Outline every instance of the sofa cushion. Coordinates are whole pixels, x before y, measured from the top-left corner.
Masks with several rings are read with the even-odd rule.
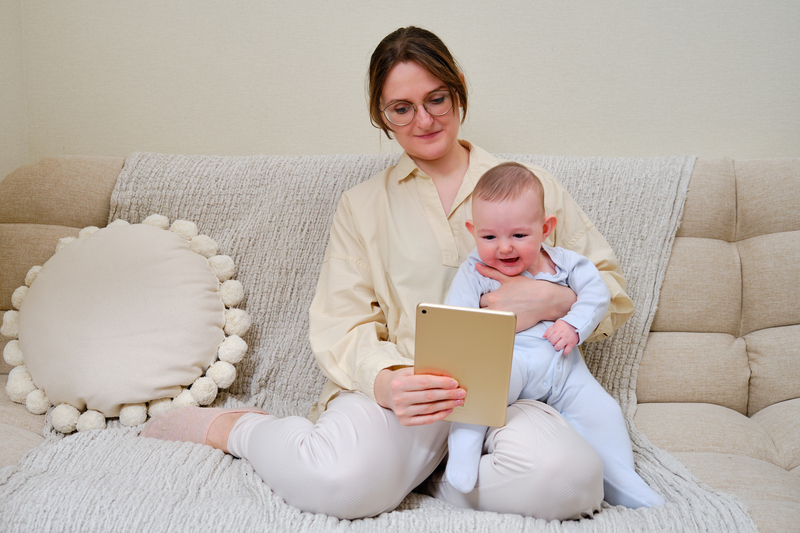
[[[790,502],[800,504],[800,478],[773,464],[750,457],[740,455],[702,452],[677,452],[673,454],[693,472],[698,478],[721,491],[731,493],[744,500],[765,500]]]
[[[728,242],[735,242],[736,220],[736,202],[737,186],[733,160],[726,158],[719,159],[698,159],[695,164],[680,226],[676,235],[678,237],[693,237],[722,240]]]
[[[797,215],[797,207],[800,203],[800,190],[797,186],[800,176],[799,158],[781,158],[761,160],[739,160],[735,162],[735,169],[737,189],[736,205],[738,209],[737,232],[737,240],[743,240],[762,235],[800,230],[800,219]]]
[[[11,465],[16,464],[23,455],[43,441],[44,437],[41,435],[25,429],[14,426],[4,422],[0,422],[0,441],[3,445],[0,448],[0,468]]]
[[[752,416],[752,420],[762,426],[776,445],[780,466],[798,475],[800,466],[800,426],[797,422],[800,418],[800,398],[773,404]]]
[[[760,531],[764,533],[774,533],[785,532],[789,533],[797,531],[798,521],[797,517],[800,516],[800,503],[782,501],[760,500],[742,500],[742,503],[747,507],[750,514]]]
[[[659,299],[658,307],[650,331],[672,331],[738,334],[740,321],[741,297],[741,269],[736,245],[713,239],[684,237],[675,239]]]
[[[720,491],[728,493],[742,501],[748,509],[759,530],[763,532],[784,532],[797,531],[797,517],[800,512],[800,477],[791,474],[777,466],[755,459],[743,456],[712,453],[681,452],[673,454],[700,480]]]
[[[637,381],[637,398],[640,403],[661,402],[691,402],[715,404],[746,414],[748,405],[748,383],[751,377],[745,340],[727,334],[715,333],[663,332],[650,332],[640,363]]]
[[[42,433],[46,415],[35,415],[31,413],[22,405],[16,404],[9,400],[7,396],[4,392],[0,394],[0,444],[0,468],[15,464],[26,452],[42,442],[44,438]],[[8,376],[0,374],[0,387],[4,391]]]
[[[26,409],[24,405],[17,404],[11,401],[3,391],[0,395],[0,419],[4,423],[37,434],[41,434],[45,421],[46,415],[37,415],[33,414]],[[4,392],[8,378],[8,375],[0,375],[0,386]]]
[[[800,325],[764,329],[750,333],[745,338],[750,359],[751,376],[749,384],[749,399],[748,414],[752,416],[770,405],[800,397],[800,357],[797,350],[800,345]]]
[[[670,452],[710,452],[745,456],[778,465],[782,462],[771,436],[762,426],[741,414],[721,406],[696,403],[648,403],[638,405],[634,420],[637,428],[641,429],[653,444]]]
[[[107,224],[110,198],[124,159],[115,157],[64,156],[43,159],[36,163],[21,167],[10,174],[0,183],[0,224],[19,223],[62,225],[80,228],[94,225],[100,227]]]
[[[742,313],[741,336],[756,330],[772,327],[800,324],[800,282],[800,260],[800,230],[764,235],[741,241],[737,244],[741,261],[742,283]]]

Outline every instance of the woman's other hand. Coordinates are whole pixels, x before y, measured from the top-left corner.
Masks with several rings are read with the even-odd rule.
[[[481,296],[480,307],[500,311],[511,311],[517,315],[517,333],[531,327],[542,320],[549,320],[554,321],[567,315],[571,307],[577,299],[575,292],[568,287],[541,280],[534,280],[521,275],[510,277],[503,274],[495,269],[478,262],[476,266],[480,274],[500,282],[501,288]]]
[[[467,392],[463,389],[459,388],[457,382],[449,377],[424,374],[414,375],[413,368],[407,367],[396,370],[385,369],[378,373],[374,386],[375,396],[379,405],[392,410],[404,426],[424,425],[442,420],[452,412],[453,408],[463,404]]]

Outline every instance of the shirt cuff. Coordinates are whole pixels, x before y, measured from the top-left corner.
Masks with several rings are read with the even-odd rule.
[[[392,358],[380,355],[372,357],[362,363],[358,371],[358,378],[356,384],[356,389],[370,398],[377,403],[374,388],[375,380],[380,372],[385,369],[391,369],[393,370],[405,367],[413,367],[413,360],[406,358]]]

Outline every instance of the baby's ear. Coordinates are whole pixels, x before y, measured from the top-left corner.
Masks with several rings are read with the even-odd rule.
[[[467,228],[471,235],[475,236],[474,229],[474,224],[472,220],[468,219],[465,223],[466,228]]]
[[[542,240],[546,239],[552,232],[556,228],[557,220],[555,216],[551,215],[550,216],[546,216],[543,225],[543,235]]]

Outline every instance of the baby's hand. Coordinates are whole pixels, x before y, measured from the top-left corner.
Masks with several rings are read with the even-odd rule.
[[[578,334],[573,326],[563,320],[559,319],[550,327],[544,332],[544,338],[548,339],[557,351],[563,349],[563,355],[569,354],[574,347],[578,344],[579,338]]]

